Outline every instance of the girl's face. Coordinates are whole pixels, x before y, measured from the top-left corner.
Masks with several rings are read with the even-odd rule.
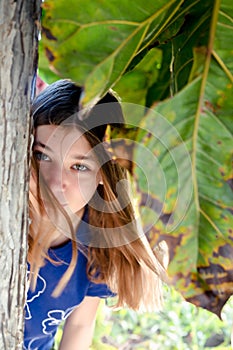
[[[34,156],[38,164],[39,172],[39,180],[41,175],[47,185],[58,201],[62,206],[81,216],[84,207],[92,197],[99,183],[101,183],[101,178],[99,166],[94,156],[94,152],[86,139],[77,128],[52,125],[43,125],[37,127],[35,134],[35,139],[33,147]]]

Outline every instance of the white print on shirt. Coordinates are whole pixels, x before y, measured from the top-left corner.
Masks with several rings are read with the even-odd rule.
[[[47,314],[48,316],[49,317],[42,321],[43,329],[43,333],[45,334],[49,334],[54,330],[54,326],[58,326],[61,322],[65,321],[67,318],[77,306],[73,306],[75,307],[68,308],[67,310],[50,310]],[[51,330],[50,328],[51,326]]]
[[[28,320],[32,318],[31,312],[30,309],[30,303],[35,299],[39,297],[45,291],[46,287],[46,283],[45,279],[38,275],[37,283],[35,292],[34,292],[33,296],[29,299],[28,298],[25,307],[25,319]],[[29,272],[28,273],[29,275]]]
[[[45,336],[49,335],[53,336],[54,327],[57,327],[61,322],[66,320],[67,318],[77,306],[78,305],[68,308],[65,310],[51,310],[47,312],[47,318],[42,321],[43,332],[44,336],[42,335],[38,337],[31,339],[29,343],[27,349],[24,344],[23,349],[26,350],[39,350],[38,345],[39,347],[41,343],[41,339]],[[31,298],[28,298],[25,307],[25,319],[28,320],[32,319],[33,317],[30,307],[30,303],[32,303],[35,299],[40,297],[45,291],[47,286],[46,281],[43,277],[38,274],[36,289]],[[28,274],[29,276],[29,271]]]
[[[58,326],[61,322],[66,320],[67,318],[77,306],[73,306],[75,307],[68,308],[67,310],[52,310],[47,313],[48,316],[49,317],[42,322],[43,328],[43,333],[47,335],[51,334],[51,336],[53,336],[52,331],[54,330],[53,326]],[[40,345],[40,343],[43,336],[38,337],[34,338],[29,342],[27,349],[24,345],[23,349],[26,350],[40,350],[37,346],[37,342],[38,340]],[[50,331],[50,327],[52,327],[51,329]]]

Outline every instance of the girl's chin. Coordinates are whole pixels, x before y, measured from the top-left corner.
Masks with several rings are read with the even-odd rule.
[[[75,213],[78,217],[82,218],[82,217],[84,213],[84,207],[82,207],[82,208],[75,212]]]
[[[79,208],[77,209],[76,207],[75,209],[70,207],[67,204],[64,208],[70,216],[71,215],[75,215],[81,218],[83,216],[84,210],[85,207]]]

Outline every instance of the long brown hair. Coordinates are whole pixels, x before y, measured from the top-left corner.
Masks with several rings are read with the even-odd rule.
[[[106,284],[118,295],[117,306],[127,305],[134,309],[139,309],[142,305],[147,309],[160,306],[162,297],[161,288],[161,280],[167,278],[161,261],[152,251],[141,228],[139,219],[135,213],[127,186],[127,171],[111,159],[102,142],[108,124],[122,124],[124,120],[119,102],[113,94],[109,93],[94,107],[84,113],[79,104],[82,89],[69,80],[59,80],[46,88],[34,101],[32,107],[32,116],[35,129],[40,125],[61,125],[67,128],[75,126],[81,130],[92,148],[101,167],[101,176],[103,184],[98,185],[96,192],[88,205],[89,224],[93,233],[88,239],[87,259],[88,257],[87,271],[89,278],[97,283],[101,282]],[[35,162],[32,158],[32,170],[36,186],[30,194],[30,214],[31,222],[29,236],[29,251],[28,258],[31,268],[31,280],[34,287],[40,269],[48,255],[50,244],[56,234],[56,229],[44,212],[41,196],[41,191],[53,203],[54,211],[65,218],[69,227],[73,246],[71,263],[54,291],[55,296],[61,293],[73,273],[77,259],[77,248],[81,249],[82,244],[78,242],[71,220],[60,206],[43,181],[38,186],[38,170]],[[46,226],[46,235],[44,232]]]

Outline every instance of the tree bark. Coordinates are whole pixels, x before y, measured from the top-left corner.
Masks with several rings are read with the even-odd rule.
[[[37,64],[38,26],[40,15],[40,0],[0,0],[0,155],[1,159],[0,174],[0,295],[0,350],[22,349],[24,318],[24,307],[26,291],[26,262],[28,218],[28,186],[30,135],[30,125],[29,114],[31,98],[33,95]]]

